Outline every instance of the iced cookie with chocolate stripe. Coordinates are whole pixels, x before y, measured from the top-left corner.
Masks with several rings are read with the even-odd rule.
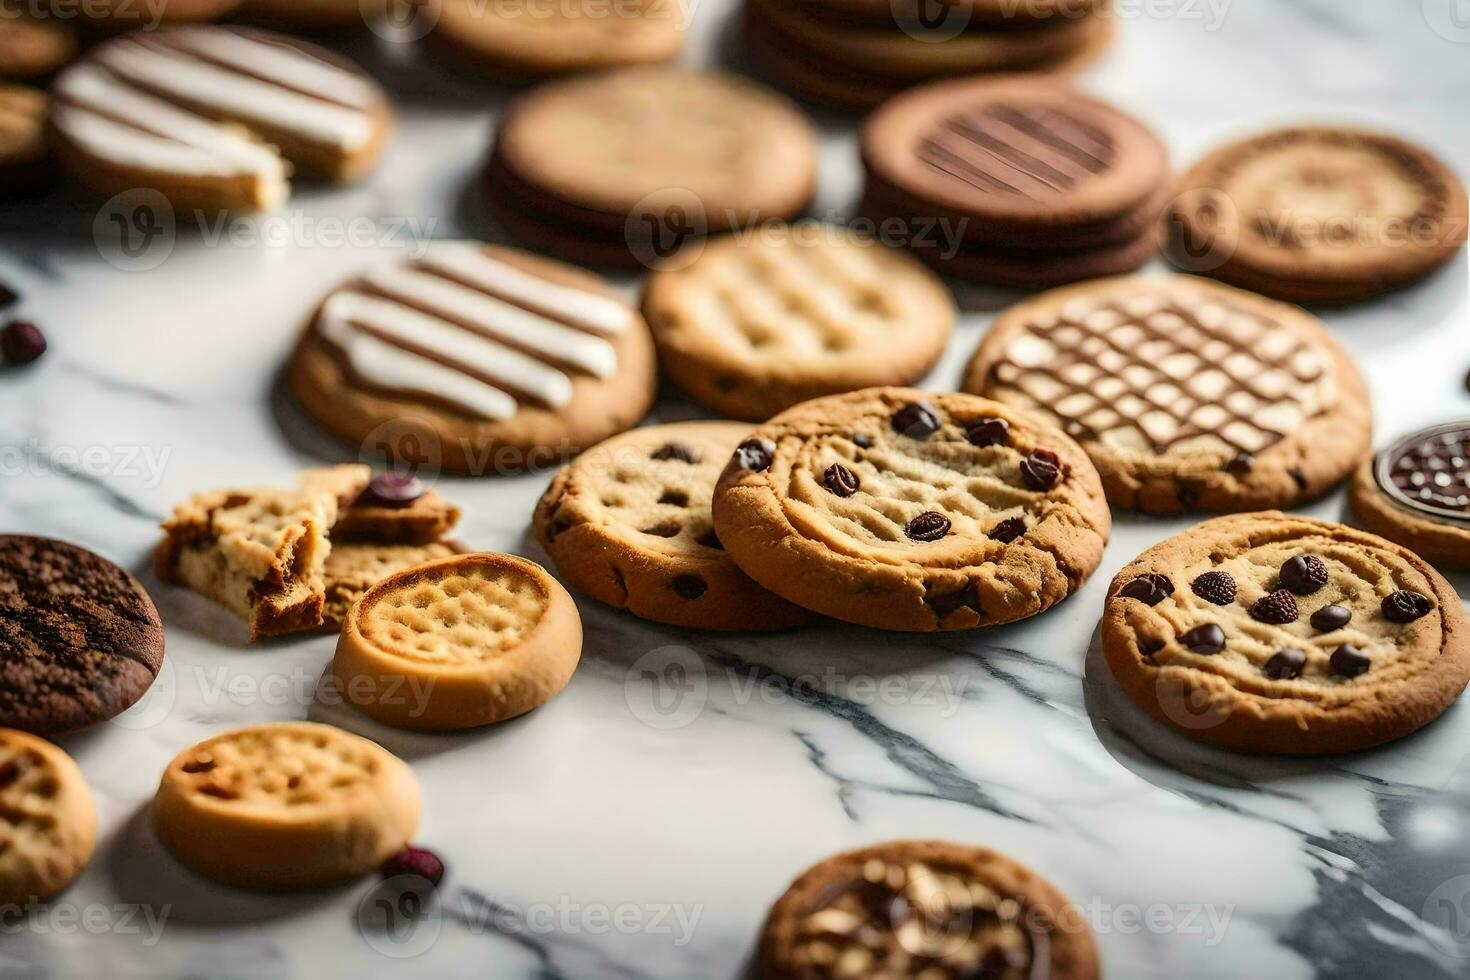
[[[842,978],[920,978],[924,980],[1033,980],[1098,980],[1099,956],[1084,913],[1041,876],[1006,856],[987,849],[943,841],[893,841],[829,857],[803,873],[772,907],[762,931],[759,947],[759,975],[767,980],[822,980]]]
[[[1053,290],[1006,310],[981,343],[966,372],[963,390],[1046,414],[1087,449],[1115,506],[1155,513],[1190,511],[1238,511],[1293,506],[1320,496],[1341,480],[1369,448],[1372,415],[1366,386],[1353,362],[1317,319],[1301,309],[1202,279],[1124,277]]]
[[[288,369],[289,386],[306,411],[349,445],[360,446],[387,422],[421,428],[420,445],[430,440],[447,470],[481,476],[559,462],[642,420],[651,404],[657,379],[652,341],[642,317],[603,280],[573,267],[515,250],[469,242],[446,242],[433,245],[421,259],[371,270],[336,290],[321,304],[300,341]]]
[[[250,29],[198,26],[124,35],[95,49],[60,75],[54,87],[50,125],[57,154],[69,176],[97,194],[112,195],[142,188],[158,191],[177,209],[270,211],[288,199],[290,176],[344,183],[359,179],[374,163],[391,130],[391,110],[380,87],[353,65],[326,50],[279,35]]]
[[[1427,562],[1402,547],[1357,529],[1276,512],[1217,517],[1154,547],[1121,571],[1112,583],[1102,625],[1104,655],[1122,687],[1147,713],[1193,738],[1231,748],[1286,754],[1337,753],[1366,748],[1405,736],[1433,720],[1457,698],[1470,679],[1470,621],[1455,590]]]
[[[62,892],[88,864],[96,844],[97,822],[92,795],[77,764],[54,744],[32,734],[0,727],[0,906],[10,909],[33,902],[46,902]]]
[[[737,447],[715,491],[713,510],[718,537],[742,570],[766,588],[801,606],[852,623],[904,631],[958,630],[1012,622],[1041,613],[1077,590],[1098,565],[1112,523],[1098,475],[1079,446],[1035,413],[967,395],[880,388],[806,402],[764,424]]]
[[[1470,421],[1460,420],[1412,433],[1398,440],[1378,454],[1363,459],[1356,471],[1349,491],[1353,513],[1366,528],[1404,546],[1440,567],[1470,568]]]

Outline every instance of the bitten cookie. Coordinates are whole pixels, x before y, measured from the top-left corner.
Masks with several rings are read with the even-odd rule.
[[[819,980],[864,977],[960,978],[1098,980],[1100,959],[1084,913],[1046,880],[1010,858],[987,849],[943,841],[893,841],[837,855],[816,864],[795,881],[770,910],[759,941],[759,972],[766,980]]]
[[[177,209],[268,211],[283,205],[289,194],[289,175],[343,183],[359,179],[375,163],[391,128],[391,109],[380,86],[354,66],[327,50],[279,35],[250,29],[197,26],[127,34],[94,49],[60,75],[54,87],[50,125],[57,154],[68,175],[100,196],[147,188],[161,193]]]
[[[450,730],[482,726],[521,715],[547,702],[564,688],[580,660],[583,633],[576,605],[563,587],[535,563],[509,555],[476,553],[430,562],[397,573],[377,584],[350,610],[331,669],[347,701],[372,718],[387,725],[418,730]]]
[[[657,378],[655,351],[644,320],[607,282],[580,269],[511,249],[470,242],[440,242],[418,260],[373,269],[338,288],[317,308],[286,370],[290,388],[305,410],[351,447],[364,446],[386,423],[411,427],[420,434],[414,441],[450,471],[475,475],[503,473],[558,463],[643,419],[653,400]]]
[[[769,421],[738,447],[715,492],[713,512],[719,538],[742,569],[762,585],[799,605],[851,623],[904,631],[956,630],[1006,623],[1037,615],[1074,592],[1097,567],[1112,523],[1097,473],[1076,443],[1033,413],[971,396],[890,388],[869,390],[807,402]]]
[[[47,109],[47,97],[41,90],[19,85],[0,85],[0,198],[35,192],[54,182],[54,169],[45,136],[45,120]]]
[[[164,630],[153,602],[139,582],[121,568],[94,553],[65,542],[40,537],[0,535],[0,690],[0,726],[52,736],[87,728],[116,716],[142,697],[160,671],[164,654]]]
[[[730,560],[714,530],[710,501],[715,483],[734,449],[750,432],[750,426],[723,422],[694,422],[641,428],[612,439],[583,454],[556,477],[537,507],[534,520],[537,536],[564,578],[599,600],[649,620],[699,629],[734,630],[778,630],[801,623],[808,614],[756,585]]]
[[[74,57],[78,46],[77,33],[71,21],[34,16],[17,0],[0,0],[0,79],[29,80],[51,75]]]
[[[1422,559],[1397,545],[1353,528],[1274,512],[1215,518],[1152,548],[1120,572],[1111,585],[1102,625],[1105,658],[1126,693],[1153,717],[1193,738],[1231,748],[1277,753],[1337,753],[1366,748],[1405,736],[1433,720],[1458,697],[1470,679],[1470,621],[1455,590]]]
[[[420,820],[420,794],[415,778],[406,764],[373,742],[330,726],[303,722],[283,722],[239,729],[205,740],[177,755],[165,770],[152,806],[153,823],[161,841],[182,864],[202,875],[235,887],[275,891],[319,888],[342,883],[371,872],[410,842]]]
[[[709,242],[693,261],[652,275],[642,303],[665,371],[709,410],[724,416],[758,422],[810,398],[873,386],[911,384],[923,378],[940,358],[955,323],[954,302],[937,277],[905,254],[835,225],[763,225],[748,235]]]
[[[1294,506],[1322,495],[1342,479],[1370,446],[1371,412],[1366,384],[1348,356],[1316,318],[1299,309],[1194,277],[1116,278],[1051,291],[1006,310],[983,340],[966,371],[963,390],[1042,412],[1081,442],[1097,466],[1113,505],[1148,512],[1237,511]]]
[[[64,890],[88,864],[96,844],[97,822],[91,793],[77,765],[66,753],[48,741],[18,730],[0,728],[0,906],[8,910],[34,902],[47,902]]]
[[[1454,568],[1470,568],[1470,461],[1470,421],[1456,421],[1407,435],[1376,455],[1364,458],[1355,472],[1350,491],[1351,506],[1358,520],[1369,530],[1403,546],[1436,565]]]
[[[437,541],[423,544],[341,543],[334,544],[324,563],[324,596],[322,632],[338,633],[346,622],[351,607],[375,585],[394,573],[432,561],[464,553],[466,549],[455,541]]]

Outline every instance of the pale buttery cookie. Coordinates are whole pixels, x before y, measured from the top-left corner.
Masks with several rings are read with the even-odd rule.
[[[911,840],[884,843],[829,857],[801,874],[769,911],[759,942],[759,975],[767,980],[836,980],[840,978],[920,978],[924,980],[1032,980],[1098,980],[1099,955],[1083,911],[1037,873],[996,851],[952,842]]]
[[[245,0],[232,19],[277,30],[288,31],[321,31],[363,26],[382,17],[395,0]]]
[[[1316,318],[1300,309],[1200,278],[1114,278],[1051,291],[1006,310],[982,341],[967,370],[963,390],[1045,413],[1081,442],[1097,466],[1113,505],[1155,513],[1190,511],[1242,511],[1295,505],[1322,495],[1341,480],[1369,448],[1372,415],[1365,383],[1348,356]]]
[[[1350,489],[1351,510],[1366,528],[1405,547],[1434,564],[1452,568],[1470,568],[1470,421],[1462,420],[1429,428],[1403,437],[1378,454],[1364,458],[1356,470]]]
[[[91,28],[108,31],[156,30],[159,25],[207,21],[224,17],[239,8],[243,0],[84,0],[38,0],[58,18],[80,18]]]
[[[740,444],[716,488],[713,509],[718,537],[744,572],[770,590],[806,608],[857,624],[904,631],[956,630],[1007,623],[1039,614],[1075,591],[1097,567],[1112,524],[1098,475],[1078,445],[1034,413],[971,396],[892,388],[867,390],[808,402],[776,417]]]
[[[348,701],[368,716],[387,725],[418,730],[448,730],[470,728],[506,720],[537,708],[563,690],[581,658],[583,632],[576,606],[564,588],[535,563],[513,556],[478,552],[430,562],[394,574],[369,590],[351,609],[331,668],[334,680]]]
[[[1410,285],[1449,261],[1464,246],[1469,221],[1465,186],[1455,172],[1427,149],[1386,134],[1353,130],[1308,127],[1276,131],[1226,146],[1207,155],[1180,179],[1171,213],[1171,259],[1181,266],[1278,298],[1311,303],[1350,302]]]
[[[47,109],[47,96],[41,90],[19,85],[0,85],[0,198],[37,191],[54,182],[53,167],[45,133],[45,120]]]
[[[730,560],[714,530],[710,500],[716,481],[737,445],[750,434],[750,426],[725,422],[690,422],[636,429],[589,450],[558,474],[536,508],[534,524],[539,540],[564,578],[599,600],[643,618],[698,629],[737,630],[775,630],[797,625],[807,614],[755,584]]]
[[[665,372],[711,411],[733,418],[760,422],[793,405],[820,396],[873,386],[912,384],[925,376],[941,355],[955,323],[954,301],[940,280],[909,256],[836,226],[804,223],[761,225],[747,235],[710,241],[690,264],[679,263],[650,277],[642,302]]]
[[[481,0],[429,0],[435,23],[432,37],[472,66],[497,77],[526,78],[666,62],[679,55],[691,14],[691,0],[624,0],[615,4],[600,0],[521,0],[515,3],[486,3]]]
[[[0,907],[11,909],[37,902],[45,903],[63,891],[88,864],[96,843],[97,821],[91,793],[76,763],[56,745],[28,733],[0,727]]]
[[[78,46],[77,35],[71,21],[37,16],[19,0],[0,0],[0,79],[29,80],[51,75],[74,57]]]
[[[573,267],[514,250],[468,242],[435,243],[421,259],[374,269],[338,288],[321,304],[300,340],[287,371],[290,388],[307,412],[349,445],[361,446],[386,423],[413,427],[433,449],[446,470],[483,476],[558,463],[641,420],[653,401],[657,371],[653,345],[642,317],[606,281]]]
[[[135,703],[149,689],[162,665],[165,644],[162,625],[153,602],[142,586],[126,571],[96,554],[65,542],[32,536],[0,535],[0,725],[50,736],[87,728],[112,718]]]
[[[1434,719],[1457,698],[1470,679],[1470,621],[1455,590],[1422,559],[1401,547],[1357,529],[1276,512],[1217,517],[1154,547],[1121,571],[1111,585],[1102,627],[1105,657],[1124,690],[1152,716],[1193,738],[1231,748],[1277,753],[1335,753],[1363,749],[1407,735]]]
[[[283,722],[238,729],[203,741],[177,755],[165,770],[151,808],[154,826],[164,846],[192,871],[228,885],[261,890],[295,890],[328,887],[371,873],[408,844],[420,821],[420,793],[409,766],[371,741],[327,725],[298,722]]]
[[[268,211],[281,206],[289,195],[288,176],[347,183],[361,177],[377,159],[391,128],[391,110],[381,87],[354,66],[324,49],[271,33],[246,29],[198,26],[129,34],[100,46],[65,71],[54,84],[50,122],[57,154],[69,176],[99,195],[113,195],[142,188],[158,191],[177,209]]]

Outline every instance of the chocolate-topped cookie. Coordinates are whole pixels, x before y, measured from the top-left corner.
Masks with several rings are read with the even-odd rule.
[[[161,667],[164,654],[164,634],[156,608],[143,587],[123,569],[89,551],[68,543],[41,537],[0,535],[0,715],[0,726],[51,736],[86,728],[111,718],[135,703],[149,688]]]
[[[1408,548],[1435,564],[1459,568],[1470,567],[1470,420],[1460,420],[1422,430],[1403,437],[1378,454],[1361,461],[1352,482],[1350,498],[1354,514],[1369,529]]]

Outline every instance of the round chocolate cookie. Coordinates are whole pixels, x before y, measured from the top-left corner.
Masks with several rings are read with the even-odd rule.
[[[898,388],[877,388],[805,402],[770,421],[738,447],[714,494],[714,519],[719,538],[743,571],[770,590],[802,606],[851,623],[912,632],[967,629],[1016,621],[1041,613],[1077,590],[1097,567],[1112,523],[1097,474],[1079,446],[1034,413],[967,395],[930,393]]]
[[[1335,753],[1367,748],[1407,735],[1434,719],[1457,698],[1470,679],[1470,621],[1455,590],[1425,561],[1402,547],[1350,527],[1274,512],[1215,518],[1152,548],[1120,572],[1111,585],[1102,625],[1104,655],[1124,690],[1153,717],[1195,739],[1232,748],[1277,753]]]
[[[164,651],[164,633],[156,608],[143,587],[126,571],[91,552],[68,543],[40,537],[0,535],[0,664],[0,725],[51,737],[89,727],[111,718],[128,708],[146,692],[161,667]]]
[[[1351,485],[1350,500],[1355,516],[1370,530],[1400,544],[1437,565],[1455,568],[1470,568],[1470,421],[1464,420],[1440,425],[1405,436],[1377,455],[1365,458],[1358,466]]]
[[[863,977],[978,978],[985,980],[1098,980],[1100,959],[1084,913],[1045,879],[1010,858],[987,849],[943,841],[893,841],[829,857],[803,873],[771,908],[759,942],[759,975],[768,980],[820,980]]]
[[[1295,505],[1319,496],[1343,479],[1370,446],[1371,412],[1366,386],[1352,361],[1318,320],[1300,309],[1200,278],[1128,277],[1085,283],[1046,293],[1004,311],[979,346],[967,370],[962,390],[1044,413],[1080,442],[1094,460],[1113,505],[1153,513],[1193,511],[1234,512]]]

